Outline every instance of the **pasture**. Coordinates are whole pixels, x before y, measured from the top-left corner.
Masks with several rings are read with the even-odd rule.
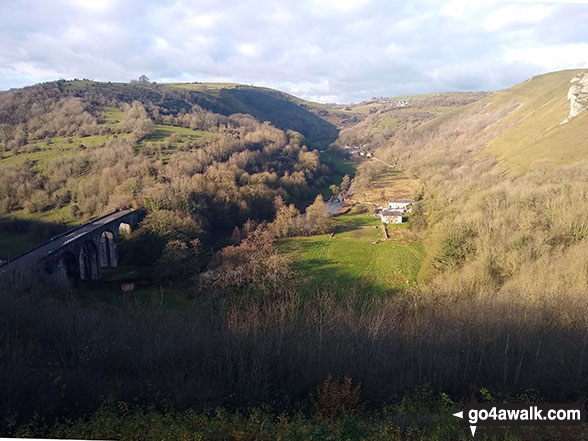
[[[405,240],[385,240],[380,220],[368,214],[351,211],[351,213],[334,218],[335,228],[333,236],[323,235],[307,237],[295,237],[278,240],[275,246],[293,259],[293,268],[305,277],[311,286],[318,288],[331,288],[337,292],[354,292],[362,296],[383,295],[415,285],[424,253],[422,246],[414,236],[404,235]],[[406,230],[405,225],[389,226],[389,230],[400,229]]]

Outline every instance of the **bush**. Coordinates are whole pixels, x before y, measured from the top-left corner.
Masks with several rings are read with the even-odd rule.
[[[474,242],[475,234],[472,228],[465,226],[458,226],[456,227],[452,227],[446,234],[442,242],[440,254],[436,258],[437,262],[444,266],[454,268],[462,266],[470,257],[474,255],[476,250]]]
[[[30,199],[25,202],[25,208],[31,213],[41,212],[46,210],[50,207],[51,202],[50,198],[46,191],[42,190],[35,190],[31,196]]]
[[[351,378],[348,375],[339,381],[335,380],[330,374],[321,385],[317,387],[316,393],[312,398],[313,409],[318,414],[324,417],[334,417],[343,414],[350,414],[358,412],[362,408],[362,404],[360,400],[361,388],[360,384],[353,386]]]

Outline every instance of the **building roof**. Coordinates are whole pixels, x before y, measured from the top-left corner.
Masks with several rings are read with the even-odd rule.
[[[381,215],[384,216],[403,216],[404,212],[396,210],[388,209],[386,209],[381,211]]]
[[[395,200],[389,202],[391,203],[414,203],[415,201],[411,199],[399,199]]]

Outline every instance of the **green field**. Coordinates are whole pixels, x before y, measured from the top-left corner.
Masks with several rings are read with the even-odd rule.
[[[186,139],[198,141],[206,141],[209,137],[210,133],[206,131],[202,130],[193,130],[189,128],[167,125],[160,124],[156,124],[153,133],[146,138],[147,140],[152,141],[160,141],[176,133],[181,139]]]
[[[47,240],[51,237],[74,226],[83,221],[80,219],[74,219],[72,215],[69,206],[57,209],[53,209],[38,213],[30,213],[25,210],[14,211],[8,216],[0,218],[0,259],[4,259],[16,255],[41,243]]]
[[[28,160],[34,162],[34,168],[39,171],[43,171],[51,160],[61,156],[72,155],[86,148],[100,147],[106,144],[109,140],[115,137],[111,135],[95,135],[97,136],[77,137],[54,137],[47,143],[43,140],[37,140],[22,147],[16,155],[11,152],[4,152],[0,157],[0,166],[14,166],[19,165]]]
[[[378,219],[367,214],[352,213],[334,218],[335,232],[333,236],[327,235],[288,238],[277,241],[277,248],[294,259],[294,269],[307,276],[312,285],[319,287],[333,287],[337,292],[354,291],[361,295],[384,294],[415,285],[424,252],[422,247],[417,240],[407,241],[384,240],[382,228]]]
[[[103,108],[104,112],[103,118],[98,121],[102,124],[105,123],[109,123],[114,124],[119,123],[123,118],[124,114],[119,108],[107,106]]]
[[[180,89],[190,90],[197,91],[203,91],[207,92],[212,91],[223,89],[227,89],[234,88],[241,85],[237,83],[215,82],[199,83],[201,82],[195,82],[191,83],[164,83],[163,86],[168,87]]]
[[[201,146],[205,144],[211,137],[211,132],[203,130],[193,130],[188,128],[161,124],[156,124],[152,133],[139,144],[141,151],[146,155],[160,159],[166,164],[169,160],[171,155],[187,143],[192,149],[194,145]]]
[[[398,119],[388,115],[384,115],[376,122],[375,129],[375,133],[380,133],[397,128],[399,124]]]

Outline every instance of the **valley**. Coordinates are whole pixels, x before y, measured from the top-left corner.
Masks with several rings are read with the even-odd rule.
[[[241,439],[308,439],[320,430],[346,439],[436,440],[451,434],[465,440],[470,430],[455,421],[451,411],[475,396],[484,402],[581,399],[588,375],[585,357],[588,247],[586,112],[569,113],[584,97],[579,89],[585,69],[544,74],[499,92],[452,92],[374,99],[344,106],[313,103],[273,89],[227,83],[110,83],[85,80],[57,81],[0,93],[0,259],[5,260],[106,213],[137,215],[137,222],[120,234],[82,238],[83,228],[68,234],[80,243],[77,253],[60,247],[31,264],[33,273],[2,279],[0,321],[8,330],[2,346],[3,415],[16,415],[10,434],[120,438],[173,427],[174,434],[198,433],[207,440],[213,431],[248,434]],[[535,439],[535,431],[506,430],[504,439]],[[50,396],[52,405],[42,409],[45,425],[33,421]],[[10,391],[27,390],[29,399],[22,401]],[[413,423],[420,412],[427,420]]]

